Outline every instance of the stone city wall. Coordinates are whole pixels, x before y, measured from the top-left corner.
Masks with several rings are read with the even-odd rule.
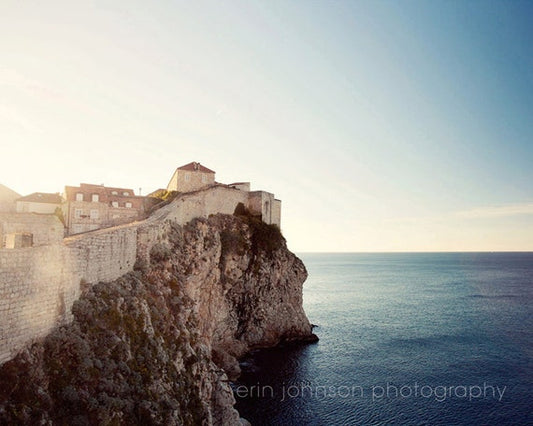
[[[0,364],[11,358],[27,344],[36,338],[44,336],[56,325],[69,320],[70,316],[70,309],[73,303],[79,296],[79,274],[77,268],[77,256],[74,251],[60,244],[17,249],[0,249]]]
[[[216,213],[232,214],[239,203],[248,204],[248,192],[226,187],[218,186],[181,196],[168,205],[156,211],[146,220],[72,236],[54,244],[18,249],[0,249],[0,363],[7,361],[31,342],[46,335],[56,326],[70,320],[72,305],[80,295],[84,285],[115,280],[124,274],[132,271],[137,260],[147,261],[152,247],[161,239],[167,228],[169,219],[182,225],[197,217],[206,217]]]
[[[0,249],[6,235],[13,233],[20,233],[25,232],[33,234],[33,246],[56,244],[60,243],[64,235],[64,229],[63,225],[56,215],[47,215],[32,213],[0,213]]]
[[[0,364],[10,359],[27,344],[48,334],[53,327],[70,320],[72,304],[80,296],[82,286],[102,281],[111,281],[132,270],[136,259],[138,223],[93,232],[65,239],[64,243],[23,249],[0,249]]]

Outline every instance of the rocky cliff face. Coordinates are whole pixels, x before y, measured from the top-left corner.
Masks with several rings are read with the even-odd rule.
[[[238,358],[253,348],[272,346],[284,341],[313,340],[311,328],[302,307],[302,285],[307,275],[304,264],[287,249],[284,239],[276,228],[246,216],[215,215],[207,219],[197,219],[182,227],[168,221],[156,224],[158,240],[151,248],[148,256],[139,257],[134,271],[111,283],[100,283],[87,290],[73,308],[74,322],[58,329],[2,366],[0,370],[0,423],[17,424],[192,424],[240,424],[239,414],[233,409],[234,399],[227,380],[239,375]]]

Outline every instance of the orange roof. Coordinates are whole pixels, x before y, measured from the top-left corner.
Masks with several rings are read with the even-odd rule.
[[[102,201],[106,201],[106,197],[116,197],[116,196],[133,198],[131,197],[137,197],[132,189],[128,188],[108,187],[101,185],[89,184],[85,183],[81,183],[79,187],[65,186],[65,198],[70,201],[75,200],[76,193],[91,194],[98,194],[102,197]],[[117,192],[117,194],[113,194],[113,192]],[[125,192],[129,195],[124,195]]]
[[[198,171],[206,173],[211,173],[215,174],[215,172],[214,171],[209,169],[202,165],[198,162],[192,162],[190,163],[185,165],[178,168],[178,170],[194,171]]]

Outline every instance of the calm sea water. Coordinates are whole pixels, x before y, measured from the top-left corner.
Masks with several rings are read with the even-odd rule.
[[[320,339],[318,344],[258,351],[243,362],[243,375],[234,386],[239,413],[256,425],[525,425],[533,422],[533,253],[450,253],[428,254],[301,254],[310,273],[304,288],[304,308]]]

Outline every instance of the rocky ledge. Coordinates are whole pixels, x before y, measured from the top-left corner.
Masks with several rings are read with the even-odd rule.
[[[69,325],[59,327],[43,340],[32,345],[0,368],[0,424],[54,424],[91,425],[95,424],[240,425],[244,422],[233,407],[235,401],[228,380],[238,377],[240,370],[237,360],[252,349],[273,346],[283,342],[308,342],[317,340],[302,307],[302,286],[307,276],[305,266],[287,247],[279,229],[250,216],[215,215],[207,219],[197,219],[182,227],[170,221],[156,224],[158,238],[147,257],[139,258],[134,271],[111,283],[99,283],[86,290],[72,308],[74,319]]]

